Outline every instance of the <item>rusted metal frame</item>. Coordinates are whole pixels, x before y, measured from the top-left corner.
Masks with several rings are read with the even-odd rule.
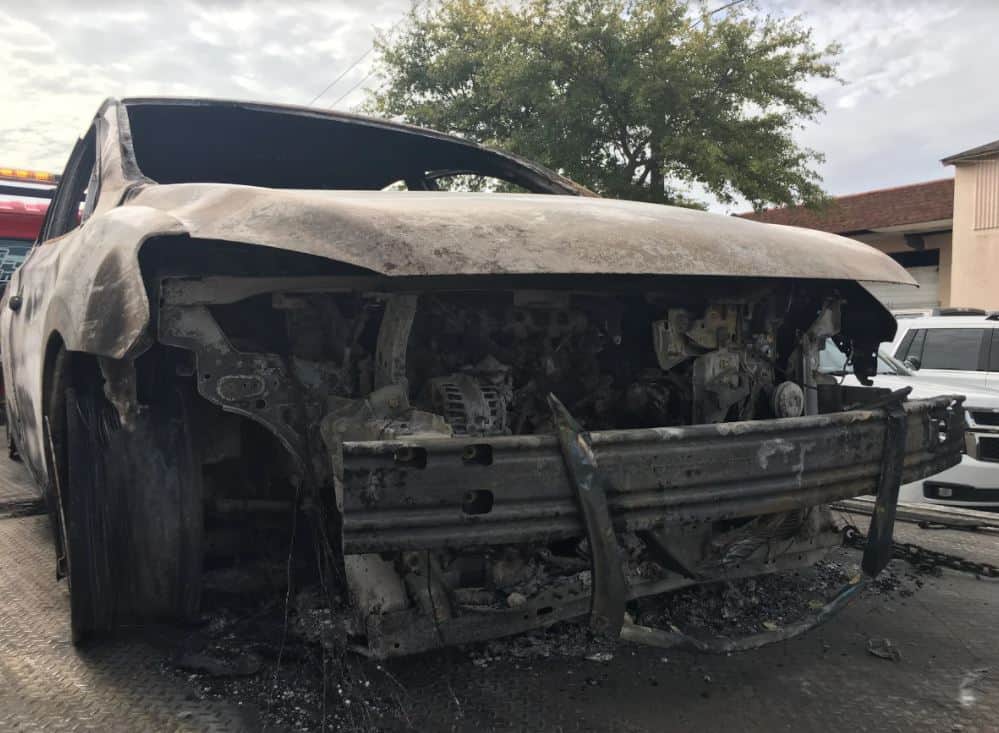
[[[120,360],[103,357],[98,357],[98,362],[104,381],[104,395],[114,407],[117,412],[123,428],[130,429],[135,425],[138,416],[137,379],[134,360],[124,359]]]
[[[802,338],[800,348],[802,385],[805,392],[805,415],[818,415],[818,391],[815,377],[819,364],[819,352],[826,339],[838,334],[841,330],[841,300],[834,298],[826,298],[821,311]]]
[[[404,549],[452,548],[566,539],[584,535],[583,525],[568,499],[564,504],[565,516],[550,519],[526,517],[520,520],[489,524],[455,521],[448,521],[453,511],[446,512],[430,527],[405,526],[394,529],[386,528],[380,531],[357,527],[349,520],[345,521],[345,549],[349,552],[374,552]],[[613,512],[615,527],[620,531],[642,531],[672,521],[701,522],[796,510],[868,493],[874,490],[874,481],[853,481],[818,490],[795,492],[780,496],[725,503],[722,507],[705,502],[692,507],[681,506],[672,511],[657,509],[644,512]],[[940,461],[922,464],[916,478],[944,470],[957,461]]]
[[[419,302],[419,295],[412,293],[392,295],[387,302],[378,335],[375,362],[374,387],[378,389],[391,385],[406,383],[406,360],[410,334]]]
[[[862,568],[869,577],[876,577],[891,559],[893,554],[893,531],[897,509],[898,496],[903,477],[908,415],[899,403],[887,408],[887,427],[884,441],[882,467],[874,509],[868,534],[867,544],[862,561]]]
[[[396,276],[392,277],[359,274],[331,276],[293,276],[271,277],[216,275],[202,277],[174,276],[162,278],[160,295],[162,302],[177,305],[227,304],[265,293],[354,292],[373,293],[446,291],[461,292],[535,290],[542,289],[566,291],[578,294],[600,295],[610,293],[633,294],[638,291],[654,292],[663,289],[663,277],[643,274],[629,275],[556,274],[543,276],[543,286],[539,275],[490,274],[486,275]],[[746,293],[745,299],[757,298],[758,291],[773,286],[760,278],[716,278],[687,276],[671,278],[668,290],[671,299],[732,297],[733,289]]]
[[[596,458],[611,487],[606,499],[616,530],[641,530],[671,522],[707,521],[764,514],[812,506],[876,491],[881,471],[886,417],[884,412],[858,411],[825,416],[683,428],[597,432],[588,435]],[[343,537],[346,552],[372,552],[544,541],[583,536],[585,531],[555,436],[509,436],[488,438],[344,442]],[[905,403],[904,408],[912,417],[907,427],[903,480],[911,481],[947,468],[959,461],[963,419],[959,406],[951,409],[951,397]],[[465,494],[472,490],[492,492],[494,508],[486,514],[466,515],[461,508]],[[469,447],[488,445],[493,463],[485,465],[463,461]],[[398,463],[399,450],[427,458],[419,467]]]
[[[309,474],[302,413],[302,399],[282,358],[276,354],[240,352],[234,349],[207,307],[201,305],[185,306],[162,304],[159,313],[159,339],[162,343],[191,351],[195,354],[197,388],[200,395],[225,410],[255,420],[271,431],[291,454],[305,474]]]
[[[346,552],[357,553],[410,549],[455,548],[565,539],[583,536],[585,532],[570,492],[561,501],[551,502],[541,512],[527,505],[496,521],[469,520],[461,515],[461,495],[434,512],[402,512],[387,515],[374,523],[368,518],[358,518],[349,509],[344,516],[344,544]],[[876,487],[876,477],[857,479],[802,489],[790,484],[780,493],[734,500],[684,502],[683,497],[646,510],[623,510],[611,502],[612,517],[617,531],[641,531],[672,522],[703,522],[781,512],[810,507],[873,492]],[[956,453],[954,458],[937,457],[920,462],[913,467],[912,480],[936,473],[956,464],[959,459]],[[540,479],[529,486],[543,492],[545,488]],[[422,525],[409,520],[422,519]],[[466,485],[458,485],[464,493]]]
[[[176,277],[164,278],[161,282],[161,299],[163,303],[180,306],[187,305],[231,304],[254,296],[268,293],[351,292],[377,291],[383,279],[375,277],[326,276],[306,277],[261,277],[210,276],[206,277]]]
[[[370,615],[366,621],[367,644],[356,650],[379,659],[518,634],[561,621],[587,616],[591,608],[591,590],[581,586],[542,591],[525,605],[517,608],[481,610],[461,609],[461,614],[436,623],[417,609]],[[775,572],[781,572],[812,565],[827,554],[829,546],[808,549],[793,547],[772,562],[753,561],[703,579],[688,579],[674,574],[665,579],[636,582],[626,588],[625,601],[678,590],[700,584],[752,577]]]
[[[275,354],[245,353],[234,349],[207,307],[202,305],[186,306],[162,304],[159,310],[158,337],[162,343],[191,351],[195,354],[195,376],[198,394],[227,412],[241,415],[257,422],[273,434],[287,451],[298,473],[290,477],[296,489],[296,505],[303,489],[309,493],[317,490],[321,470],[311,458],[305,426],[305,406],[296,382],[291,376],[283,359]],[[321,546],[320,572],[327,575],[336,562],[331,543],[326,533],[329,522],[325,516],[326,509],[320,501],[309,514]]]
[[[614,528],[608,508],[606,479],[600,471],[587,434],[554,394],[548,394],[548,401],[556,427],[566,471],[574,488],[586,530],[591,559],[592,591],[590,614],[590,627],[599,634],[612,638],[618,638],[624,618],[626,586]]]

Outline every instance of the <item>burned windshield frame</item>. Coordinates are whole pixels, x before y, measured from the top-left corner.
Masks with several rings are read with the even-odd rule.
[[[162,184],[185,183],[214,183],[303,190],[381,190],[402,179],[410,190],[430,190],[434,173],[460,171],[503,180],[536,194],[595,195],[571,181],[532,162],[455,137],[385,121],[344,114],[258,103],[181,99],[132,99],[124,101],[130,135],[127,144],[138,171],[146,179]]]

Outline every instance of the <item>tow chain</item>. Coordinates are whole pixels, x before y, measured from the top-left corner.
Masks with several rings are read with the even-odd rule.
[[[907,561],[919,570],[930,571],[938,567],[945,567],[962,572],[974,574],[978,578],[999,579],[999,567],[985,562],[974,562],[958,556],[927,549],[918,545],[895,541],[893,545],[893,557]],[[848,524],[843,527],[844,545],[863,550],[867,541],[866,535],[854,525]]]

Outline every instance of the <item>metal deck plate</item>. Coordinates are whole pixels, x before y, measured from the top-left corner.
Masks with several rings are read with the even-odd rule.
[[[46,516],[0,519],[0,731],[241,731],[254,729],[254,714],[233,706],[198,700],[192,688],[164,669],[164,654],[146,643],[129,640],[101,643],[91,650],[79,651],[70,642],[68,595],[65,583],[55,582],[52,544]]]
[[[4,456],[0,456],[0,518],[12,515],[23,515],[29,513],[37,513],[42,510],[42,499],[23,464],[8,459]]]

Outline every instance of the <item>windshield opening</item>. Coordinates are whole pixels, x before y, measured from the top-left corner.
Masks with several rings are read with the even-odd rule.
[[[406,181],[406,189],[433,190],[433,173],[441,171],[456,171],[509,183],[531,193],[575,193],[555,174],[520,163],[508,156],[441,135],[382,124],[361,118],[341,118],[259,105],[232,103],[157,102],[138,100],[126,103],[136,161],[143,174],[158,183],[226,183],[276,188],[382,190],[397,181]]]

